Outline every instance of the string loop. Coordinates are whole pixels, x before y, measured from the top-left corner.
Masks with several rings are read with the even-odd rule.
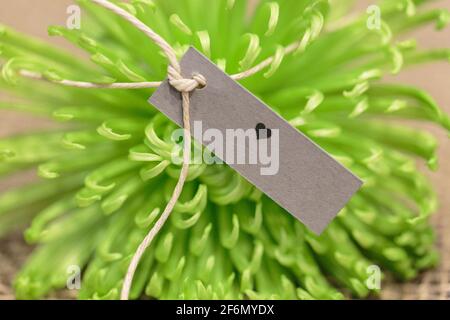
[[[198,88],[206,87],[206,80],[204,76],[198,73],[193,74],[191,79],[184,78],[174,67],[170,66],[168,68],[168,76],[170,85],[174,88],[181,93],[186,92],[191,92]]]

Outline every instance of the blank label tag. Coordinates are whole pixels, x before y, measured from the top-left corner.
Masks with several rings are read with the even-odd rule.
[[[361,187],[363,182],[335,160],[317,145],[274,112],[260,100],[226,74],[194,48],[190,48],[180,62],[184,77],[189,78],[196,72],[201,74],[207,79],[207,87],[193,91],[190,100],[190,116],[193,136],[214,152],[217,157],[223,160],[242,176],[316,233],[321,233],[329,223],[346,204],[354,193]],[[165,80],[149,100],[152,104],[178,125],[182,126],[182,106],[181,95]],[[237,143],[232,149],[229,137],[246,131],[246,140],[232,139]],[[219,138],[223,137],[223,148],[213,148],[206,142],[212,142],[214,137],[215,146],[219,146],[221,142]],[[258,155],[265,148],[269,151],[261,162]],[[237,151],[235,157],[230,155]]]

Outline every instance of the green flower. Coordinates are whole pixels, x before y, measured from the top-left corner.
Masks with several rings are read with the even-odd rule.
[[[290,0],[261,1],[250,15],[247,1],[214,0],[205,5],[205,0],[133,0],[129,3],[113,1],[147,24],[174,46],[180,58],[189,45],[193,45],[230,74],[245,70],[272,55],[276,57],[267,70],[244,80],[242,84],[365,181],[365,185],[321,236],[315,235],[226,165],[192,165],[182,196],[168,222],[144,256],[134,279],[131,298],[146,296],[163,299],[267,299],[343,299],[342,289],[360,298],[378,291],[367,286],[370,266],[376,263],[402,280],[412,279],[422,270],[435,265],[439,257],[433,248],[434,234],[427,217],[436,210],[436,197],[428,182],[416,168],[415,157],[423,158],[432,169],[437,166],[435,139],[429,134],[390,119],[413,119],[433,122],[449,130],[450,121],[427,93],[412,87],[379,81],[387,74],[399,72],[404,66],[450,58],[450,50],[420,51],[413,40],[399,41],[398,36],[424,24],[435,23],[439,30],[445,26],[450,16],[446,10],[425,10],[423,0],[387,0],[380,3],[382,21],[379,28],[368,28],[366,15],[341,25],[352,1]],[[100,83],[158,81],[166,76],[167,62],[156,46],[129,23],[87,0],[78,0],[84,11],[81,31],[52,26],[49,34],[63,37],[86,51],[92,57],[89,62],[5,27],[0,27],[0,59],[3,63],[0,89],[17,97],[16,102],[0,103],[0,107],[49,117],[68,124],[57,129],[0,139],[0,175],[4,177],[35,166],[43,180],[0,194],[0,235],[20,226],[27,226],[24,239],[38,246],[14,281],[17,298],[40,298],[66,285],[69,267],[76,264],[84,269],[79,298],[117,299],[132,255],[165,206],[180,173],[180,167],[170,162],[174,144],[170,137],[176,126],[146,102],[154,89],[131,90],[79,89],[52,83],[65,79]],[[21,69],[43,75],[48,81],[38,81],[20,76]],[[296,53],[284,56],[282,48],[300,39],[301,44]]]

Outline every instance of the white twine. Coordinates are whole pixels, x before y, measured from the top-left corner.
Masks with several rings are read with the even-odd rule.
[[[20,70],[19,73],[21,76],[26,77],[31,79],[46,80],[66,86],[87,89],[101,88],[110,89],[135,89],[156,88],[160,86],[162,82],[146,82],[124,83],[118,83],[104,84],[87,82],[68,80],[50,80],[46,79],[43,75],[39,73],[26,70]]]
[[[149,37],[155,44],[159,46],[169,61],[168,73],[168,77],[170,85],[180,92],[182,99],[184,134],[183,164],[179,178],[172,195],[163,212],[160,217],[136,250],[128,268],[124,281],[121,293],[121,300],[128,300],[133,278],[139,263],[143,255],[152,242],[154,238],[162,228],[169,217],[181,194],[183,187],[188,175],[191,152],[190,115],[190,106],[189,93],[200,87],[206,86],[207,80],[200,74],[193,74],[191,79],[182,77],[181,68],[176,56],[175,51],[170,44],[166,42],[163,38],[134,16],[118,6],[106,0],[90,0],[93,2],[113,12],[129,22]],[[55,83],[66,86],[89,89],[94,88],[117,89],[138,89],[159,87],[162,82],[144,82],[122,83],[102,84],[69,80],[53,80],[45,78],[42,74],[26,70],[20,70],[20,75],[29,78],[49,81]],[[274,62],[275,56],[271,56],[257,65],[240,73],[229,76],[235,80],[240,80],[251,76],[270,66]],[[284,49],[284,55],[294,53],[301,45],[301,40],[291,44]]]

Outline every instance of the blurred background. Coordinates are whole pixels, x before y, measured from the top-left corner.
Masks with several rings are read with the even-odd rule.
[[[430,126],[419,124],[434,133],[440,142],[439,156],[440,162],[439,172],[432,173],[423,167],[434,183],[440,199],[440,206],[439,211],[434,217],[439,236],[438,244],[441,249],[442,260],[439,268],[426,273],[414,282],[406,284],[386,283],[383,298],[390,299],[394,298],[413,299],[429,298],[450,299],[450,198],[448,194],[450,187],[450,147],[449,138],[443,130]],[[20,31],[40,38],[66,48],[79,55],[83,54],[60,38],[47,36],[47,25],[65,25],[67,17],[66,11],[68,6],[75,2],[71,0],[1,0],[0,23],[13,27]],[[441,62],[405,70],[398,76],[389,80],[398,81],[420,87],[429,92],[446,112],[450,114],[450,63]],[[20,235],[13,235],[10,239],[0,240],[0,299],[12,297],[9,285],[15,271],[31,250],[22,241]],[[52,125],[47,121],[22,114],[0,110],[0,137],[44,127]],[[409,36],[416,38],[421,46],[427,48],[450,47],[450,27],[438,33],[431,27],[420,30]],[[15,176],[0,182],[0,192],[33,178],[34,172],[19,176]],[[364,13],[368,6],[377,2],[366,0],[356,0],[355,11]],[[450,8],[450,0],[440,0],[435,2],[430,6]]]

